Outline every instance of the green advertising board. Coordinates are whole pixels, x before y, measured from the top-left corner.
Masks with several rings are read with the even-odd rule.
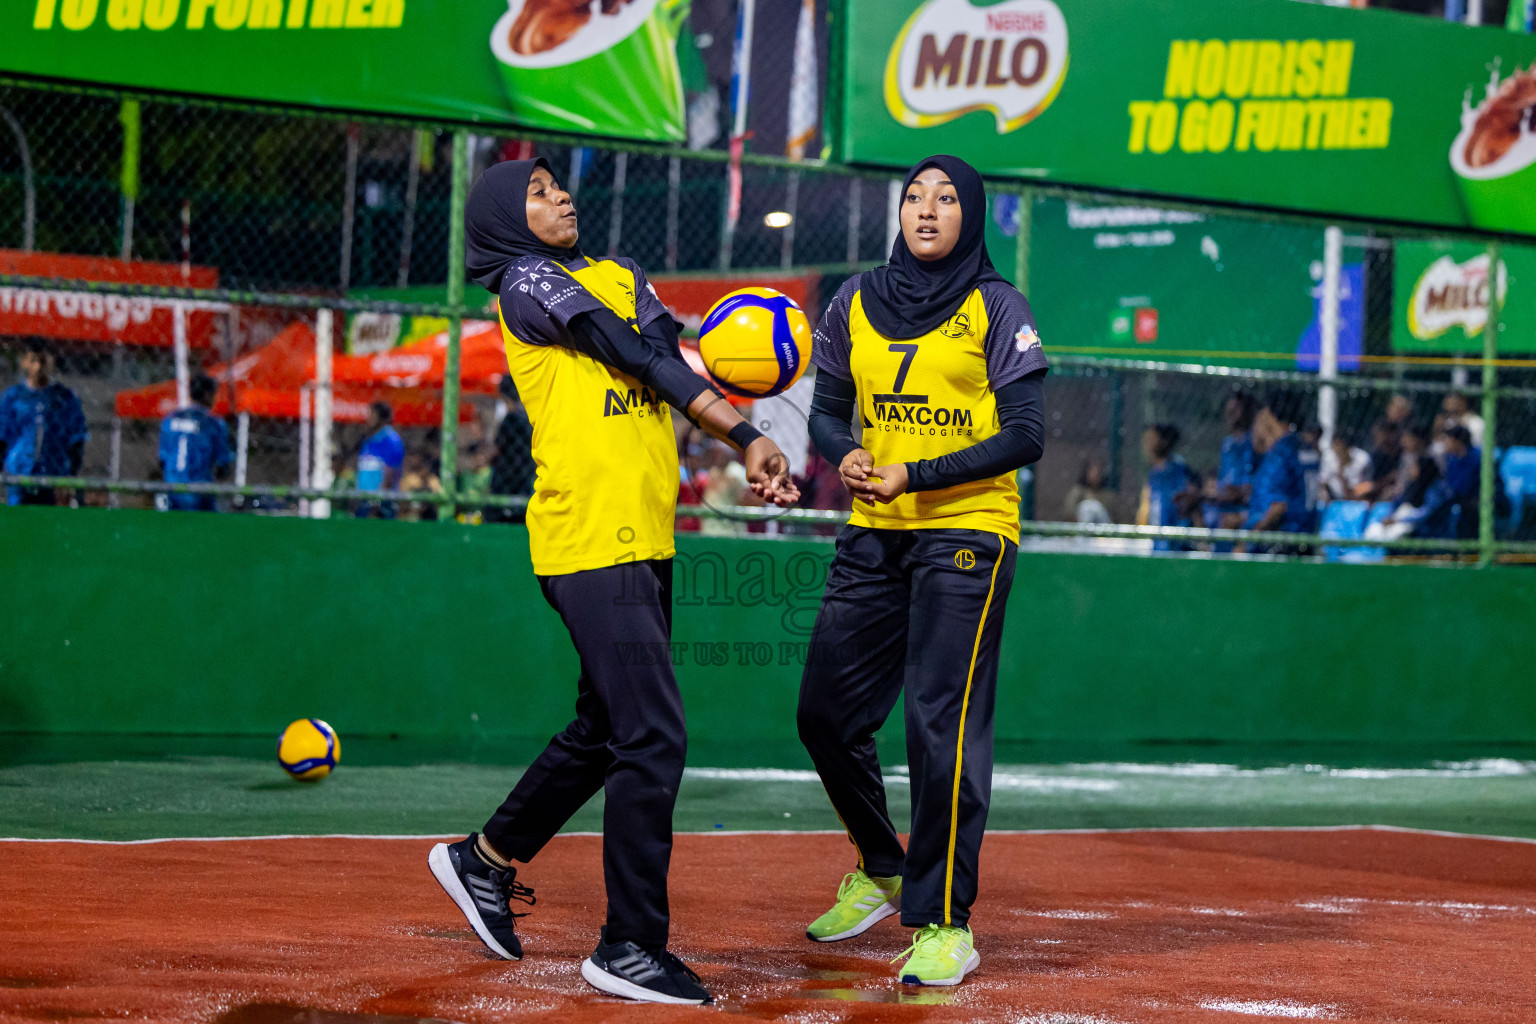
[[[1476,244],[1427,241],[1399,242],[1395,247],[1394,272],[1393,348],[1401,353],[1482,353],[1490,294],[1489,251]],[[1500,265],[1496,276],[1500,310],[1499,355],[1536,353],[1536,248],[1506,244],[1500,247]]]
[[[1536,234],[1536,133],[1529,130],[1529,109],[1536,100],[1536,72],[1518,70],[1536,63],[1536,38],[1388,12],[1350,10],[1279,0],[1216,4],[1193,0],[849,0],[842,154],[849,161],[904,167],[930,153],[955,153],[992,174],[1339,215]]]
[[[684,137],[683,93],[676,49],[677,30],[689,0],[627,0],[579,5],[541,0],[8,0],[0,6],[0,66],[9,72],[177,92],[415,116],[489,122],[643,139],[679,140]]]
[[[1284,369],[1317,368],[1316,296],[1322,271],[1323,230],[1143,206],[1080,203],[1053,197],[1037,197],[1032,202],[1027,295],[1052,353]],[[1341,309],[1341,366],[1347,370],[1358,364],[1360,340],[1359,265],[1345,268]],[[1000,272],[1012,277],[1015,251],[1013,196],[995,196],[987,243]]]

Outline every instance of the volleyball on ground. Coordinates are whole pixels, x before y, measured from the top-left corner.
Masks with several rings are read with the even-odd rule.
[[[305,718],[294,721],[286,727],[278,739],[277,754],[280,765],[294,778],[307,781],[317,781],[327,776],[339,761],[340,751],[339,740],[334,730],[324,720]]]
[[[724,392],[746,398],[762,398],[778,395],[793,385],[802,375],[810,358],[812,333],[806,315],[792,299],[770,288],[750,287],[728,293],[709,310],[700,329],[699,350],[710,376]]]

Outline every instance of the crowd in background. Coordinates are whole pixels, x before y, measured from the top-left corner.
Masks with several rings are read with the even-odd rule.
[[[1484,422],[1460,392],[1447,392],[1432,417],[1419,418],[1408,395],[1393,394],[1383,415],[1371,426],[1369,438],[1355,438],[1341,430],[1325,441],[1318,423],[1304,416],[1300,395],[1280,389],[1260,399],[1244,388],[1228,395],[1221,413],[1227,430],[1216,465],[1195,469],[1178,452],[1181,429],[1171,422],[1153,423],[1144,430],[1140,444],[1147,471],[1135,520],[1139,525],[1233,529],[1288,533],[1317,533],[1325,505],[1336,500],[1386,504],[1389,513],[1374,519],[1365,536],[1389,541],[1407,536],[1434,539],[1477,537]],[[1114,500],[1102,461],[1089,460],[1067,498],[1064,518],[1081,523],[1111,523]],[[1190,550],[1190,543],[1157,539],[1156,550]],[[1505,500],[1503,487],[1495,488],[1501,506]]]
[[[1372,539],[1477,537],[1484,422],[1461,392],[1448,392],[1429,416],[1405,394],[1394,394],[1365,438],[1340,431],[1325,440],[1296,391],[1278,390],[1262,397],[1239,387],[1227,395],[1221,413],[1226,430],[1215,465],[1193,467],[1180,452],[1181,429],[1175,422],[1154,422],[1142,432],[1141,449],[1146,468],[1135,521],[1144,526],[1216,528],[1306,534],[1319,532],[1328,503],[1349,500],[1383,506],[1364,534]],[[79,397],[55,375],[55,359],[46,344],[33,340],[20,355],[21,380],[0,395],[0,458],[8,475],[76,475],[88,432]],[[521,512],[482,504],[485,496],[531,496],[535,486],[531,425],[509,377],[504,379],[489,430],[476,418],[461,427],[455,491],[469,518],[518,522]],[[440,434],[427,429],[411,444],[394,425],[390,404],[374,401],[363,429],[345,434],[334,464],[338,489],[423,494],[443,494]],[[159,434],[159,476],[170,484],[228,481],[234,461],[228,426],[213,411],[219,388],[215,379],[198,373],[189,383],[190,404],[163,417]],[[755,504],[734,450],[703,435],[677,416],[680,458],[679,504],[720,508]],[[1109,486],[1104,461],[1089,459],[1067,496],[1062,518],[1081,523],[1111,523],[1117,496]],[[847,510],[851,503],[835,469],[811,450],[797,479],[806,508]],[[434,500],[353,500],[346,510],[359,518],[435,519],[440,506]],[[165,493],[157,496],[157,507],[175,511],[214,510],[220,503],[212,495]],[[5,490],[8,504],[54,504],[62,497],[51,488],[11,485]],[[740,525],[727,520],[684,515],[678,529],[734,533]],[[1192,550],[1192,542],[1158,538],[1156,550]],[[1496,485],[1497,514],[1504,514],[1505,490]],[[1213,550],[1234,550],[1233,544],[1215,544]]]

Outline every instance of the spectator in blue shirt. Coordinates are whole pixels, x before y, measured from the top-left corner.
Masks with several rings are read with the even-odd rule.
[[[1223,438],[1212,503],[1205,510],[1205,525],[1212,528],[1240,529],[1245,519],[1251,490],[1252,476],[1257,462],[1252,443],[1252,427],[1256,411],[1256,402],[1252,393],[1246,389],[1238,388],[1228,397],[1223,408],[1223,418],[1229,433]]]
[[[212,413],[218,390],[218,383],[210,376],[199,374],[190,382],[189,391],[192,404],[165,417],[161,425],[158,455],[164,480],[169,483],[209,483],[225,477],[234,462],[227,425]],[[203,494],[171,493],[164,496],[164,508],[179,511],[214,511],[214,496]]]
[[[1482,453],[1470,428],[1458,423],[1445,428],[1441,438],[1444,463],[1440,482],[1441,494],[1432,494],[1429,499],[1432,504],[1446,506],[1448,513],[1445,533],[1435,534],[1470,539],[1478,536]],[[1495,516],[1502,517],[1509,514],[1508,498],[1496,465],[1494,486]]]
[[[1254,474],[1246,524],[1248,529],[1259,531],[1302,532],[1306,527],[1308,514],[1304,474],[1300,456],[1301,442],[1295,430],[1290,410],[1291,403],[1289,394],[1280,394],[1267,399],[1256,415],[1253,428],[1253,447],[1260,460]]]
[[[405,445],[399,433],[392,425],[392,408],[386,401],[376,401],[371,404],[365,437],[360,447],[357,459],[357,486],[358,490],[391,491],[398,489],[405,453]],[[396,515],[395,502],[365,502],[357,508],[356,517],[393,519]]]
[[[1172,453],[1180,438],[1179,428],[1170,423],[1159,423],[1146,428],[1142,437],[1142,451],[1149,465],[1147,484],[1144,488],[1137,520],[1139,525],[1182,527],[1191,527],[1200,502],[1199,477],[1190,469],[1181,456]],[[1158,551],[1186,551],[1191,549],[1187,542],[1157,539],[1152,547]]]
[[[67,386],[53,379],[55,364],[53,355],[40,339],[28,341],[18,363],[25,379],[0,395],[0,450],[6,475],[71,476],[78,475],[83,459],[83,448],[89,434],[80,400]],[[50,505],[57,503],[53,487],[7,487],[7,503],[11,505],[31,504]]]
[[[1298,457],[1303,476],[1306,511],[1303,532],[1315,532],[1319,516],[1321,456],[1320,446],[1322,435],[1321,425],[1314,421],[1308,421],[1297,430],[1299,442]]]

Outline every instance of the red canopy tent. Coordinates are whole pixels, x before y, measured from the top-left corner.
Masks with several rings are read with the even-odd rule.
[[[257,417],[299,419],[302,391],[313,384],[315,367],[314,332],[306,323],[290,324],[265,346],[235,361],[232,366],[220,363],[204,371],[221,383],[214,407],[215,414],[248,413]],[[337,422],[366,422],[370,402],[384,399],[393,407],[395,424],[403,426],[433,426],[442,423],[442,399],[440,387],[396,386],[376,378],[366,382],[343,381],[338,374],[333,385],[333,419]],[[125,418],[156,419],[175,411],[177,392],[175,380],[119,392],[115,400],[115,415]],[[460,421],[468,421],[476,416],[474,408],[461,405]],[[335,367],[366,357],[340,357],[332,363]]]
[[[446,360],[447,332],[441,332],[409,344],[368,356],[342,357],[335,360],[333,374],[338,385],[345,382],[440,388],[444,378]],[[494,322],[465,320],[463,324],[461,339],[460,374],[462,390],[472,393],[493,394],[508,369],[500,325]],[[692,369],[701,376],[710,379],[695,342],[685,339],[681,345],[682,354]],[[734,405],[750,405],[751,399],[728,396]]]
[[[334,362],[333,373],[336,383],[381,384],[396,387],[442,387],[446,367],[447,332],[441,332],[408,344],[371,355],[339,357]],[[508,369],[499,323],[467,320],[462,325],[460,363],[461,388],[467,392],[493,394]]]

